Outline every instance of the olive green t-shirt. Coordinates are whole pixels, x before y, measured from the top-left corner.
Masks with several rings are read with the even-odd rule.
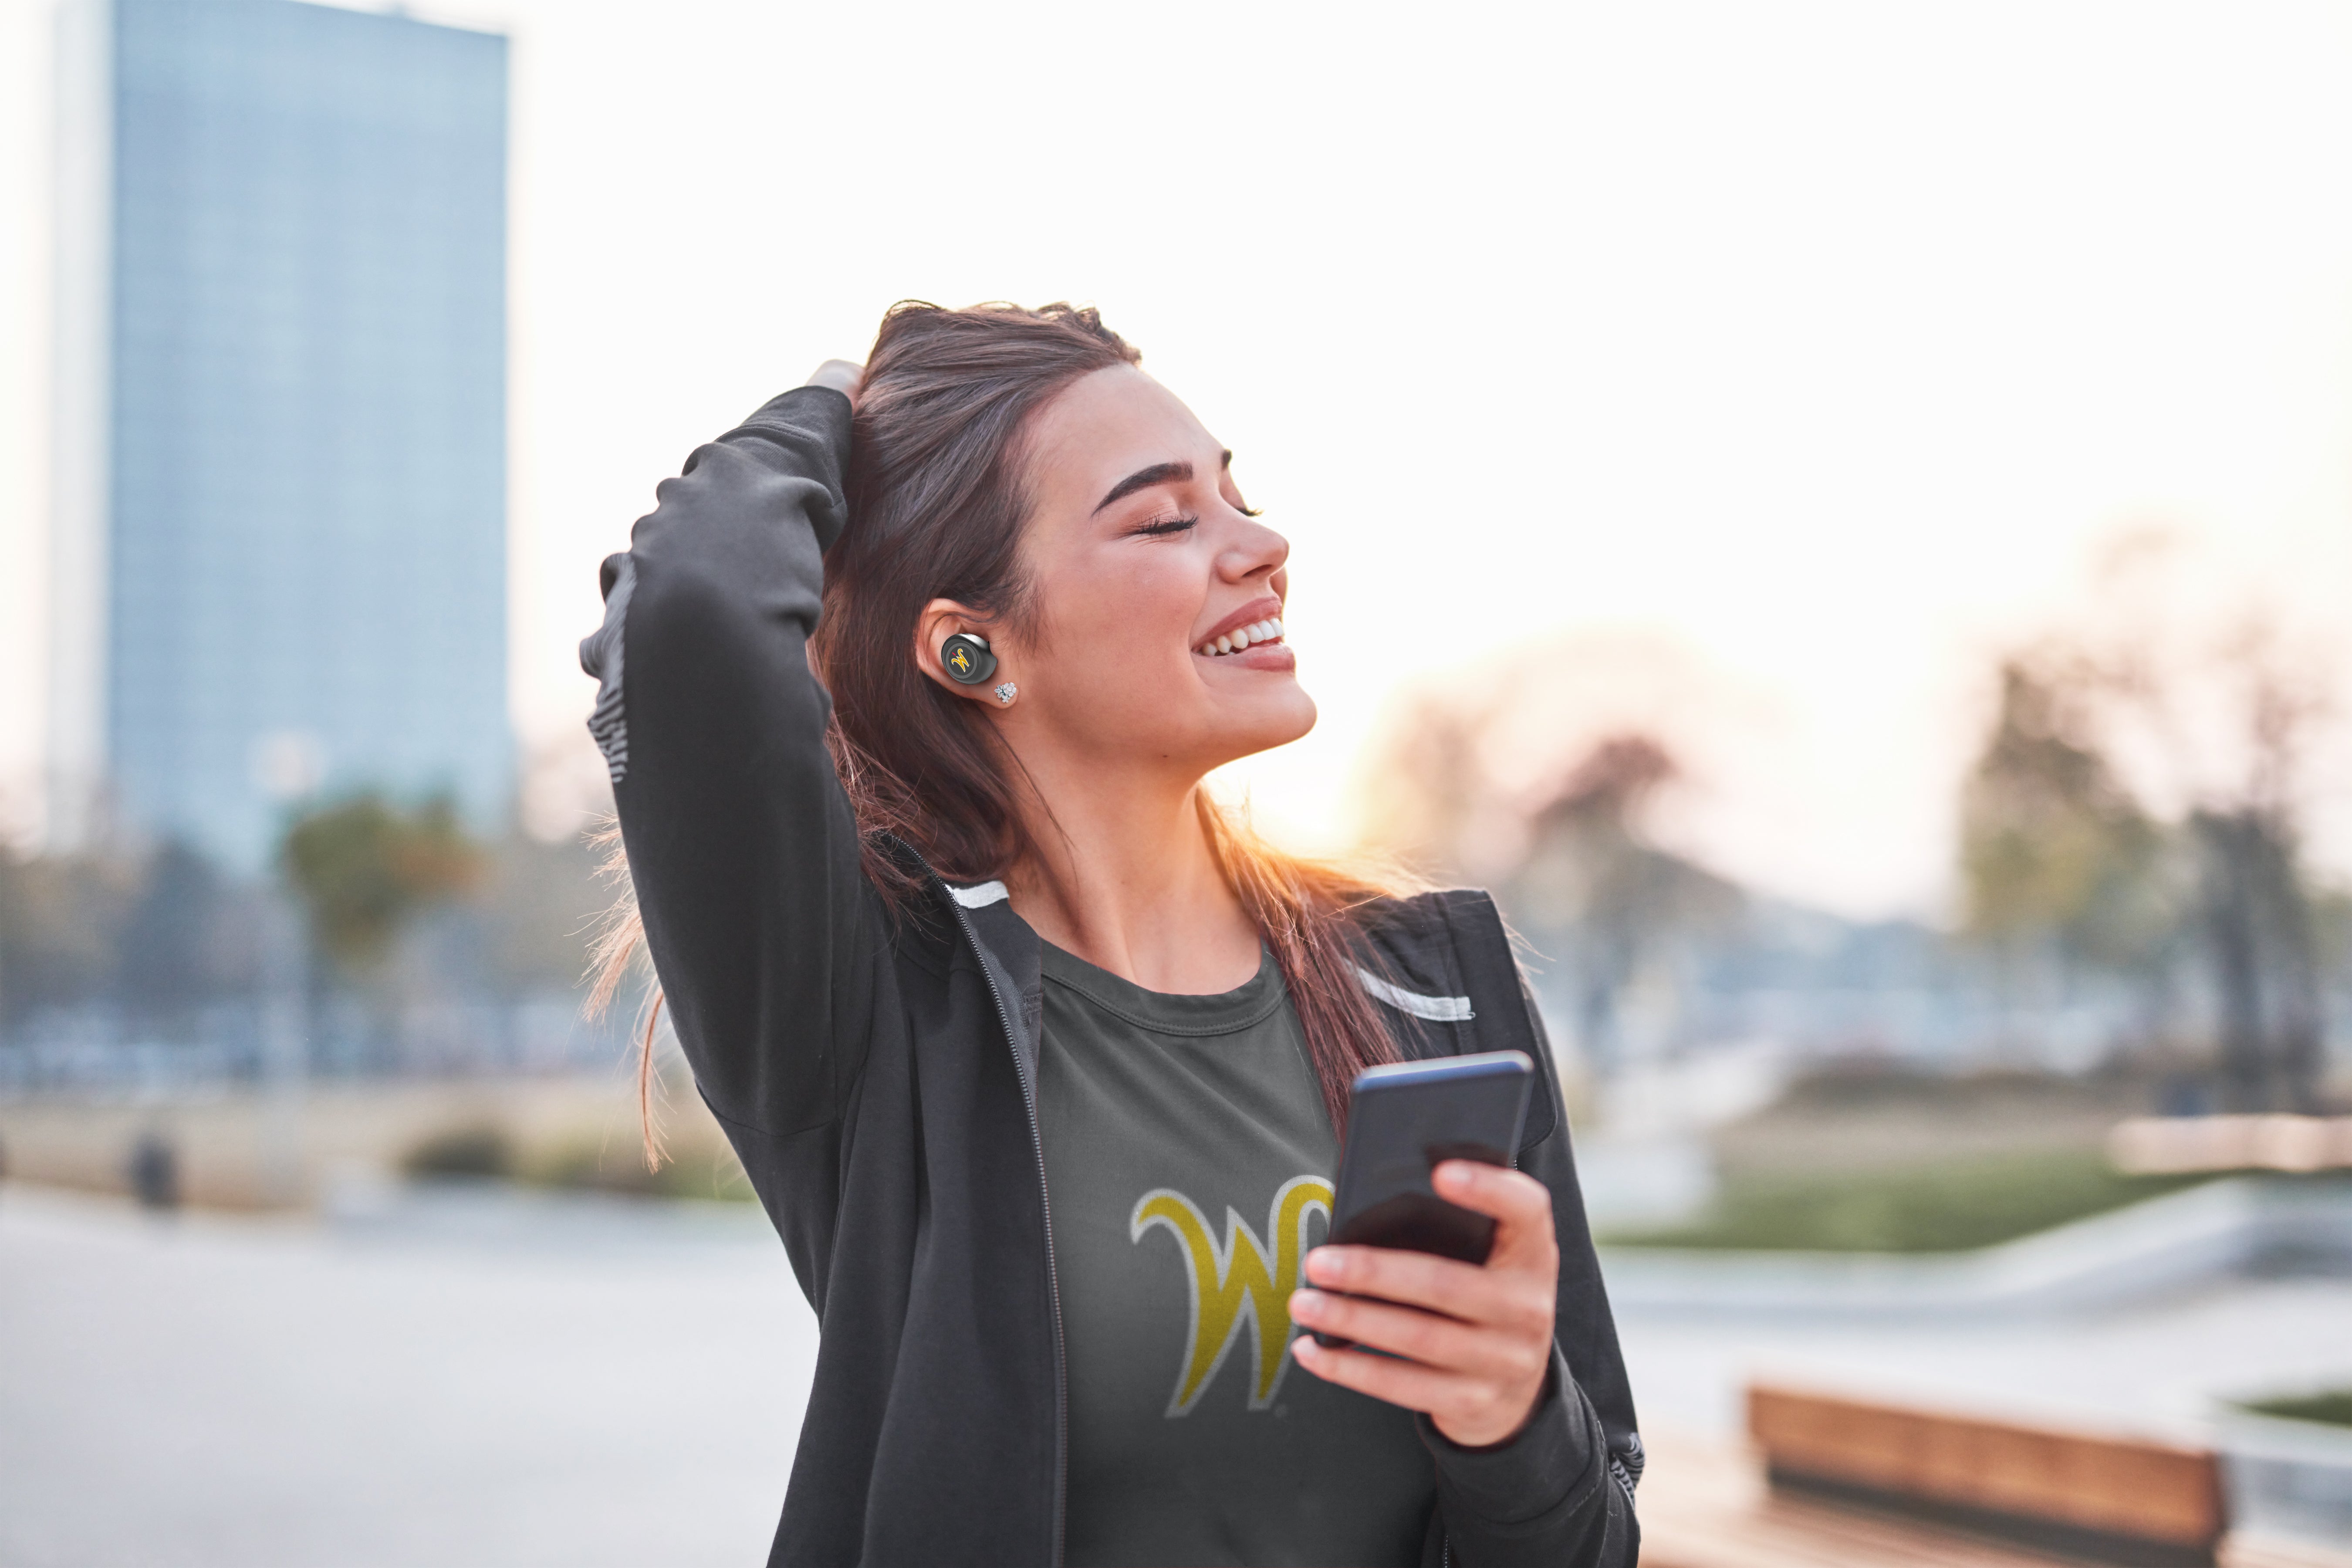
[[[1143,1568],[1158,1564],[1413,1564],[1434,1497],[1434,1467],[1408,1411],[1324,1383],[1290,1361],[1287,1302],[1304,1250],[1325,1238],[1337,1150],[1296,1015],[1270,952],[1251,982],[1223,995],[1153,994],[1046,943],[1040,1082],[1041,1124],[1067,1357],[1069,1435],[1066,1552],[1071,1568]]]

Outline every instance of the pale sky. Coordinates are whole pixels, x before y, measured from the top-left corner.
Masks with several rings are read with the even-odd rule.
[[[1391,687],[1565,631],[1658,655],[1711,693],[1683,841],[1758,886],[1859,914],[1948,907],[1954,790],[1982,720],[1992,650],[2071,613],[2101,541],[2152,522],[2183,534],[2215,599],[2257,595],[2324,631],[2352,584],[2352,6],[2152,4],[1397,6],[782,6],[720,1],[452,0],[415,12],[514,37],[511,456],[513,702],[525,743],[572,742],[592,696],[572,646],[596,620],[594,567],[689,450],[828,355],[859,356],[893,299],[1091,300],[1230,447],[1250,498],[1294,541],[1290,634],[1324,718],[1309,739],[1237,770],[1267,826],[1310,846],[1344,837],[1349,771]],[[21,805],[38,765],[45,650],[49,4],[0,0],[0,774]]]

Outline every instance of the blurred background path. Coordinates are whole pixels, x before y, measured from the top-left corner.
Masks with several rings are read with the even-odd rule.
[[[761,1560],[773,1528],[813,1365],[815,1326],[757,1208],[569,1197],[543,1205],[482,1191],[320,1223],[196,1215],[157,1221],[111,1201],[10,1187],[0,1189],[0,1555],[12,1568],[406,1568],[422,1564],[733,1565]]]
[[[738,1564],[757,1559],[773,1525],[814,1363],[814,1324],[756,1207],[444,1184],[341,1191],[320,1219],[143,1215],[119,1201],[11,1186],[0,1197],[0,1560],[16,1568],[449,1564]],[[2198,1443],[2209,1440],[2221,1398],[2352,1366],[2352,1278],[2221,1279],[2127,1307],[1975,1321],[1761,1321],[1731,1309],[1704,1314],[1626,1311],[1620,1326],[1644,1420],[1664,1457],[1737,1445],[1744,1387],[1756,1376],[1967,1412]]]

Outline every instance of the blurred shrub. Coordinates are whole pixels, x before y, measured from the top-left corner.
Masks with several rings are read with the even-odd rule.
[[[414,1145],[401,1159],[402,1171],[412,1177],[505,1177],[512,1174],[516,1163],[512,1142],[502,1129],[485,1124],[450,1130],[429,1136]]]
[[[1997,1066],[1950,1074],[1882,1057],[1860,1057],[1823,1061],[1793,1077],[1771,1110],[1783,1117],[1919,1109],[1942,1117],[1998,1111],[2021,1104],[2080,1106],[2085,1109],[2105,1109],[2116,1089],[2111,1082],[2028,1068]]]
[[[2242,1407],[2261,1415],[2352,1427],[2352,1389],[2297,1397],[2245,1402]]]
[[[729,1201],[753,1201],[756,1195],[732,1151],[720,1140],[673,1144],[671,1158],[657,1170],[647,1170],[639,1144],[633,1139],[611,1139],[595,1135],[582,1135],[554,1144],[527,1159],[520,1173],[522,1179],[540,1185],[663,1197]]]
[[[1617,1245],[1695,1248],[1909,1253],[1958,1251],[1996,1245],[2195,1184],[2203,1177],[2130,1177],[2116,1174],[2097,1150],[2059,1150],[1960,1161],[1895,1170],[1736,1175],[1727,1180],[1712,1212],[1694,1225],[1617,1233],[1601,1238]]]
[[[756,1195],[731,1149],[714,1131],[707,1138],[688,1134],[673,1142],[672,1157],[658,1170],[647,1171],[638,1141],[607,1128],[592,1129],[574,1123],[571,1131],[520,1138],[497,1123],[484,1122],[440,1131],[415,1142],[400,1160],[400,1169],[412,1178],[460,1177],[509,1179],[536,1186],[658,1197],[752,1202]]]

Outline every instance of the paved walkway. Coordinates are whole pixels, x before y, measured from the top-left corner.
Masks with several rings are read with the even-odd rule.
[[[438,1215],[339,1227],[201,1218],[153,1225],[114,1205],[51,1196],[0,1186],[0,1561],[15,1568],[494,1568],[546,1563],[575,1568],[735,1567],[765,1560],[814,1359],[814,1323],[756,1208],[677,1226],[626,1212],[571,1211],[552,1241],[530,1241],[498,1215]]]
[[[0,1185],[0,1563],[14,1568],[521,1568],[541,1563],[575,1568],[736,1568],[762,1560],[784,1484],[814,1357],[814,1322],[757,1208],[461,1194],[398,1201],[328,1224],[205,1217],[154,1224],[115,1204]],[[2243,1281],[2126,1313],[2087,1319],[1813,1330],[1721,1321],[1628,1321],[1621,1327],[1645,1426],[1659,1435],[1664,1481],[1677,1433],[1716,1450],[1740,1427],[1739,1391],[1751,1373],[2000,1414],[2198,1436],[2214,1396],[2352,1373],[2352,1279]]]

